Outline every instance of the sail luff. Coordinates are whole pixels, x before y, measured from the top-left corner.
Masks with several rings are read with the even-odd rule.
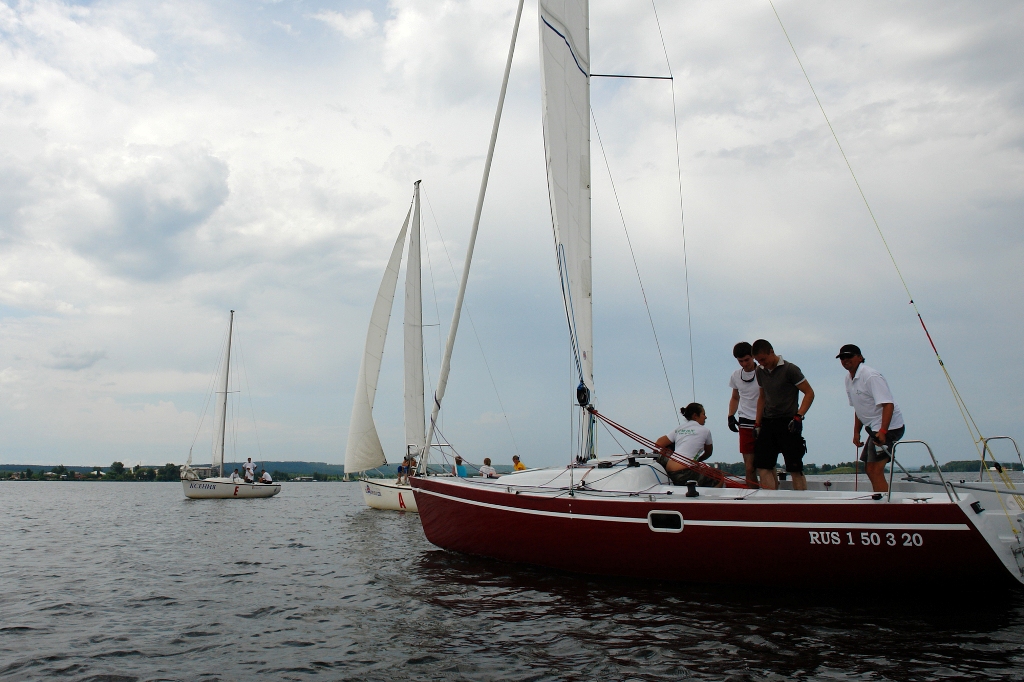
[[[450,368],[450,363],[460,319],[485,196],[499,127],[523,8],[524,0],[520,0],[518,6],[510,45],[492,128],[491,135],[475,212],[451,325],[450,326],[433,401],[426,441],[427,448],[419,463],[419,471],[426,472],[429,450],[432,445],[437,419],[446,389]]]
[[[398,279],[405,239],[412,214],[411,205],[395,244],[377,294],[370,319],[354,397],[345,457],[345,473],[354,473],[386,464],[386,458],[373,419],[372,413],[383,352]]]
[[[412,222],[409,234],[409,249],[407,261],[404,318],[404,371],[405,410],[404,417],[407,449],[411,445],[416,456],[422,453],[425,441],[424,424],[425,419],[424,396],[421,275],[420,181],[416,181]]]
[[[581,379],[593,391],[593,350],[591,249],[589,31],[589,8],[587,0],[539,0],[539,16],[543,125],[550,205],[556,252],[572,342],[579,360]]]

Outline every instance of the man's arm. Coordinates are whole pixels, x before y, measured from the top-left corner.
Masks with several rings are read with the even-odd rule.
[[[738,408],[740,398],[738,390],[734,388],[732,389],[732,393],[729,404],[729,409],[728,413],[730,416],[734,416]]]
[[[886,444],[886,436],[894,411],[894,403],[882,403],[882,417],[880,427],[876,434],[876,438],[880,444]]]
[[[668,455],[671,450],[672,443],[667,436],[661,436],[655,443],[656,447],[658,447],[663,455]]]
[[[859,418],[855,413],[854,425],[854,429],[853,444],[858,447],[862,447],[862,442],[860,438],[861,429],[863,425]]]
[[[756,425],[760,425],[761,424],[765,401],[765,392],[763,386],[759,390],[759,395],[757,405],[755,421]]]
[[[797,389],[804,394],[798,411],[801,416],[805,416],[814,399],[814,392],[808,381],[806,379],[796,385]]]

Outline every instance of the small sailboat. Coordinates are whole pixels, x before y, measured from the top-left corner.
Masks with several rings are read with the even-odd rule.
[[[785,585],[802,588],[840,585],[902,588],[930,583],[1024,584],[1024,493],[1009,480],[989,486],[958,484],[945,480],[934,459],[939,481],[909,478],[890,484],[887,494],[858,491],[853,484],[812,484],[809,490],[768,490],[716,473],[724,488],[672,487],[663,466],[651,457],[626,454],[596,458],[593,427],[598,420],[652,449],[656,444],[606,418],[591,404],[594,375],[591,311],[590,204],[590,120],[589,12],[587,1],[539,0],[543,127],[555,249],[576,373],[580,447],[567,467],[516,472],[494,480],[432,477],[411,479],[427,540],[442,548],[511,562],[532,564],[574,572],[696,582]],[[520,1],[474,224],[431,417],[433,425],[443,396],[511,61],[523,5]],[[712,477],[716,470],[683,457],[680,462]]]
[[[345,459],[345,475],[364,472],[387,465],[387,460],[373,420],[373,409],[380,369],[407,233],[410,238],[406,272],[404,318],[404,418],[406,441],[405,457],[417,458],[424,451],[425,431],[421,273],[420,182],[416,181],[411,205],[394,246],[373,306],[353,402]],[[418,511],[412,490],[408,483],[382,478],[364,477],[359,480],[367,505],[373,508],[414,512]]]
[[[229,325],[227,341],[221,375],[218,387],[215,417],[212,459],[212,468],[219,468],[219,477],[200,479],[192,468],[192,452],[190,451],[186,464],[181,467],[181,480],[185,496],[192,499],[218,499],[263,498],[271,497],[281,492],[281,485],[277,483],[247,483],[243,480],[225,477],[223,472],[228,405],[228,396],[230,392],[230,373],[234,310],[230,310]]]

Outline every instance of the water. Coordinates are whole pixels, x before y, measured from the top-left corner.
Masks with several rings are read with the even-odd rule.
[[[425,542],[417,516],[365,509],[357,484],[286,484],[280,496],[267,500],[185,501],[179,484],[0,482],[5,546],[0,561],[0,680],[306,680],[310,679],[577,680],[752,680],[827,679],[831,680],[1024,679],[1024,592],[954,584],[944,590],[879,596],[842,589],[829,593],[774,592],[766,589],[718,589],[573,576],[445,553]],[[750,556],[752,572],[760,558]]]

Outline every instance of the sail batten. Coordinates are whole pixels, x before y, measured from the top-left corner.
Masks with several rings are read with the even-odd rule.
[[[399,273],[406,235],[413,211],[411,206],[393,249],[380,285],[372,311],[356,386],[345,456],[345,473],[355,473],[383,465],[387,463],[372,414],[381,364]]]
[[[593,377],[592,287],[591,264],[589,25],[589,9],[587,0],[539,0],[539,19],[544,140],[553,233],[571,340],[581,379],[592,391],[594,386]]]

